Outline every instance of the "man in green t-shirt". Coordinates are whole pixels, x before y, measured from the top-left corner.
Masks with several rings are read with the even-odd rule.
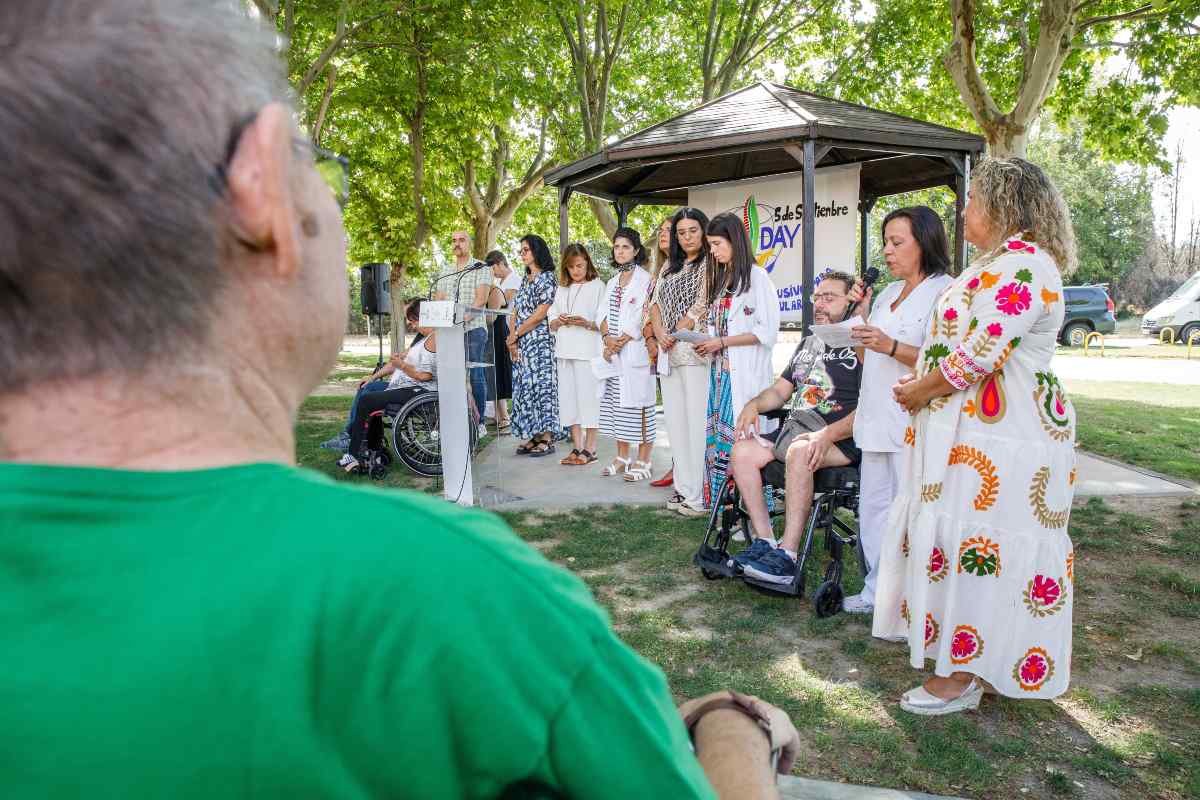
[[[495,517],[408,493],[387,494],[337,484],[294,467],[293,423],[298,407],[336,358],[347,308],[344,232],[338,206],[345,198],[346,174],[299,135],[275,55],[275,39],[225,0],[46,0],[1,6],[0,182],[37,189],[26,197],[10,190],[0,206],[0,772],[4,798],[219,797],[768,797],[772,792],[771,751],[788,770],[798,739],[786,716],[764,703],[721,695],[685,705],[685,729],[660,672],[621,643],[581,582],[522,543]]]

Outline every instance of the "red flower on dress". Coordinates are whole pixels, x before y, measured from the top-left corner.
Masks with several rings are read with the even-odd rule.
[[[983,646],[983,641],[976,629],[967,625],[958,625],[955,630],[951,642],[951,661],[955,664],[965,664],[978,657],[982,654]]]
[[[1031,597],[1045,606],[1051,606],[1057,601],[1061,593],[1060,587],[1054,579],[1041,575],[1036,575],[1033,581],[1034,586],[1031,592]]]
[[[925,646],[927,647],[934,643],[938,639],[939,631],[939,625],[934,619],[931,614],[927,614],[925,622]]]
[[[1030,309],[1032,297],[1028,287],[1018,282],[1013,282],[999,289],[996,298],[996,307],[1003,313],[1010,316],[1016,316]]]
[[[990,337],[998,337],[1003,334],[1003,329],[999,322],[993,322],[987,326],[986,330]]]
[[[1054,664],[1047,651],[1039,647],[1033,647],[1017,662],[1013,669],[1013,677],[1023,691],[1037,691],[1054,675]]]
[[[1029,245],[1021,240],[1015,239],[1007,242],[1007,249],[1011,251],[1016,251],[1026,249]]]
[[[927,575],[932,582],[937,582],[946,576],[948,569],[948,563],[944,553],[941,548],[935,546],[931,552],[927,568]]]
[[[956,320],[958,317],[957,311],[953,308],[948,308],[943,315],[945,320]]]
[[[980,285],[980,281],[978,277],[972,279],[968,282],[967,287],[968,289],[973,290],[977,289]]]

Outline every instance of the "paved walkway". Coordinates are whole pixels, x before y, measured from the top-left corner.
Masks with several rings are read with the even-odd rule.
[[[960,798],[952,798],[899,790],[864,787],[855,785],[814,780],[789,776],[779,779],[780,796],[786,800],[963,800]]]
[[[616,455],[613,441],[600,437],[597,463],[584,467],[561,466],[557,461],[570,450],[570,444],[559,443],[555,455],[539,458],[515,455],[516,440],[507,435],[496,440],[477,458],[475,482],[486,495],[482,503],[507,508],[548,508],[559,509],[595,505],[664,505],[672,490],[651,488],[647,481],[631,483],[617,477],[602,477],[599,470]],[[1146,497],[1187,496],[1197,494],[1197,487],[1187,482],[1080,451],[1075,497],[1132,495]],[[660,411],[657,442],[652,457],[655,479],[664,474],[671,464],[669,437]]]

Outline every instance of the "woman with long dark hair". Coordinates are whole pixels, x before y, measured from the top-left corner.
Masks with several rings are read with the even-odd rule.
[[[709,374],[708,359],[694,350],[691,344],[676,340],[672,334],[678,330],[696,330],[707,315],[707,292],[705,284],[709,253],[704,231],[709,221],[702,211],[691,207],[679,209],[671,219],[669,258],[658,277],[651,308],[651,319],[664,363],[659,366],[666,423],[674,462],[674,493],[667,506],[686,516],[702,516],[704,512],[703,482],[705,435],[703,422],[708,394]]]
[[[557,373],[554,350],[554,340],[547,319],[557,288],[554,262],[546,242],[540,236],[529,234],[520,239],[520,253],[527,277],[515,296],[514,327],[506,340],[514,363],[514,390],[511,428],[515,436],[529,439],[515,450],[520,455],[544,456],[554,452],[554,435],[560,430]]]
[[[756,267],[745,228],[740,219],[732,214],[724,213],[713,218],[706,227],[707,241],[711,251],[707,285],[709,339],[696,345],[696,352],[711,359],[708,390],[704,463],[704,503],[711,508],[727,469],[734,438],[736,416],[750,401],[774,382],[771,358],[780,323],[779,303],[775,287],[765,270]],[[763,417],[759,419],[759,432],[766,433],[774,429],[774,423]]]
[[[863,372],[853,430],[854,442],[862,452],[860,470],[859,539],[868,570],[861,593],[844,599],[843,608],[849,613],[872,614],[878,575],[879,560],[889,508],[899,489],[906,430],[910,417],[893,399],[890,388],[915,367],[919,351],[925,340],[934,303],[952,280],[947,274],[950,264],[948,240],[941,218],[927,206],[900,208],[887,215],[882,222],[883,255],[891,277],[895,279],[882,290],[871,308],[872,290],[863,297],[861,279],[850,293],[851,303],[861,302],[858,311],[868,322],[854,328],[852,334],[862,349]]]
[[[604,349],[602,358],[615,368],[615,375],[606,377],[600,409],[600,429],[602,434],[616,440],[617,456],[602,472],[606,477],[623,473],[626,481],[640,481],[650,478],[650,455],[656,435],[655,404],[655,378],[643,340],[645,309],[650,299],[651,276],[645,268],[646,254],[638,233],[631,228],[621,227],[614,233],[612,262],[617,272],[606,284],[606,314],[601,323]],[[630,446],[637,446],[637,459],[630,460]]]

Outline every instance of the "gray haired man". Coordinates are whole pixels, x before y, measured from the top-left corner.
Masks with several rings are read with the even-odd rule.
[[[5,799],[81,797],[276,798],[569,796],[576,798],[768,796],[772,749],[787,770],[798,739],[786,716],[766,704],[728,694],[685,707],[692,726],[681,725],[662,674],[619,641],[582,583],[519,541],[498,518],[415,494],[367,492],[339,485],[294,467],[294,421],[300,404],[335,362],[347,310],[344,234],[339,209],[347,184],[336,160],[325,182],[295,124],[270,33],[260,30],[232,0],[41,0],[0,4],[0,390],[0,605],[4,662],[0,675],[0,781]]]

